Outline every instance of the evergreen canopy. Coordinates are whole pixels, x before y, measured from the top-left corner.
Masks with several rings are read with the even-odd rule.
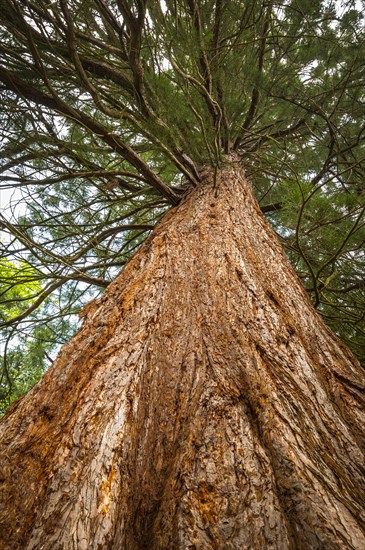
[[[1,172],[1,188],[15,190],[12,215],[0,214],[2,255],[18,265],[18,270],[1,270],[1,305],[16,314],[2,316],[2,335],[7,342],[13,336],[18,347],[28,337],[43,339],[45,358],[60,339],[61,326],[67,340],[70,328],[64,321],[92,296],[103,290],[171,205],[177,204],[188,187],[199,185],[203,167],[220,168],[228,153],[239,155],[264,213],[277,231],[292,262],[317,307],[331,327],[348,343],[361,360],[365,361],[364,203],[365,133],[365,56],[363,16],[364,1],[256,0],[3,0],[0,16]],[[5,395],[12,381],[12,351],[7,343],[2,386]]]

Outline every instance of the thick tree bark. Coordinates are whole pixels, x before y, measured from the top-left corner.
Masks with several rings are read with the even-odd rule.
[[[89,304],[81,330],[61,351],[54,365],[35,388],[2,421],[1,472],[2,498],[2,546],[7,549],[123,549],[127,550],[206,549],[365,549],[363,424],[365,416],[362,398],[365,378],[359,364],[320,320],[284,253],[279,242],[260,211],[238,163],[233,160],[215,175],[207,172],[201,184],[167,215],[100,300]]]

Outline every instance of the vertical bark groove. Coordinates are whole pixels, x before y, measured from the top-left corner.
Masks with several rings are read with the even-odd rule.
[[[126,549],[130,550],[203,549],[360,549],[365,547],[363,426],[365,417],[363,403],[364,373],[349,351],[341,345],[318,317],[272,230],[261,214],[240,165],[232,160],[215,176],[208,172],[178,207],[169,213],[100,299],[89,306],[82,329],[61,351],[54,365],[36,387],[12,409],[1,425],[2,544],[3,549]]]

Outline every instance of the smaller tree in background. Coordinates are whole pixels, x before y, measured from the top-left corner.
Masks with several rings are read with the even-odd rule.
[[[45,305],[50,312],[44,324],[32,314],[23,321],[24,331],[20,323],[14,339],[14,330],[10,327],[2,327],[0,334],[0,358],[3,366],[0,379],[0,415],[4,413],[6,409],[11,403],[29,390],[39,379],[54,359],[50,356],[55,350],[56,346],[62,344],[70,338],[74,330],[72,320],[57,316],[52,318],[52,297]],[[8,320],[22,315],[41,292],[42,288],[39,279],[39,274],[26,262],[12,262],[3,258],[0,262],[0,295],[1,299],[0,322],[5,324]]]

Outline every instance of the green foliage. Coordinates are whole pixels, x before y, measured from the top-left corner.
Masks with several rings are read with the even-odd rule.
[[[27,262],[23,261],[15,263],[5,259],[0,259],[0,301],[2,308],[0,311],[0,321],[5,322],[17,315],[28,306],[32,296],[36,297],[41,288],[38,275]]]
[[[11,331],[3,329],[1,336],[2,345],[3,365],[0,381],[0,414],[4,412],[6,406],[21,395],[37,382],[44,369],[44,361],[42,345],[35,341],[24,348],[19,344],[7,355],[7,343]],[[36,272],[25,262],[14,263],[2,258],[0,262],[0,301],[1,305],[0,316],[1,322],[5,322],[19,314],[28,306],[30,301],[29,297],[38,294],[40,287]]]
[[[66,318],[58,321],[48,321],[47,324],[37,324],[33,326],[31,332],[19,330],[16,339],[11,348],[7,350],[6,354],[2,356],[3,365],[0,384],[0,416],[5,412],[7,407],[26,393],[35,385],[47,369],[56,355],[57,347],[69,339],[73,334],[76,328],[76,324]]]
[[[31,315],[27,318],[27,328],[22,323],[19,327],[13,340],[14,332],[11,327],[5,326],[0,332],[0,357],[2,367],[0,371],[0,415],[4,413],[7,406],[27,392],[40,378],[50,363],[50,354],[62,343],[71,337],[76,327],[74,322],[63,318],[50,320],[46,323],[36,322],[37,318]],[[25,261],[11,262],[3,258],[0,262],[0,321],[4,323],[21,314],[28,308],[41,291],[41,286],[38,273]],[[54,308],[51,304],[54,298],[45,304],[44,309],[48,309],[50,314]],[[12,345],[8,345],[12,339]]]

